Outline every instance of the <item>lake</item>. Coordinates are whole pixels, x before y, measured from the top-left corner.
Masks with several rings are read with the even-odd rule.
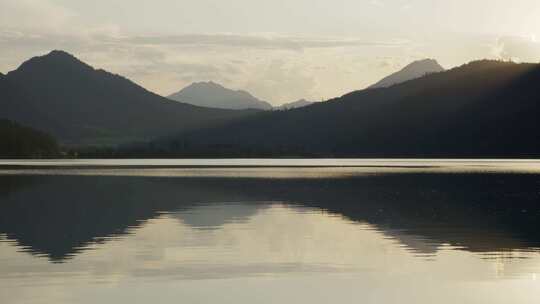
[[[0,161],[0,303],[363,303],[540,303],[540,162],[531,160],[292,160],[104,160]]]

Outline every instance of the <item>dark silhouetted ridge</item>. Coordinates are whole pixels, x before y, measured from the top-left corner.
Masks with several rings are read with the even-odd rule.
[[[426,59],[422,60],[416,61],[408,65],[401,70],[386,77],[368,88],[383,88],[388,87],[411,80],[416,79],[429,74],[441,72],[445,70],[436,60],[432,59]]]
[[[203,108],[172,101],[148,91],[124,77],[101,70],[97,70],[64,51],[53,51],[47,55],[33,58],[25,62],[16,70],[8,73],[2,84],[0,105],[3,109],[0,118],[10,119],[47,132],[56,137],[62,144],[81,145],[112,145],[131,142],[146,141],[154,138],[205,127],[216,126],[226,122],[253,113],[248,111],[234,111]]]
[[[94,71],[92,67],[86,64],[67,52],[56,50],[45,55],[34,57],[22,63],[18,69],[7,74],[12,78],[23,77],[23,75],[34,73],[57,73],[61,72],[68,73],[89,72]]]
[[[170,142],[159,142],[161,155],[171,156],[288,156],[335,157],[540,157],[540,143],[536,138],[540,131],[540,92],[537,88],[540,81],[540,70],[539,65],[484,60],[467,64],[447,71],[433,74],[385,88],[356,91],[335,99],[292,111],[278,111],[263,113],[231,123],[224,127],[185,134]]]

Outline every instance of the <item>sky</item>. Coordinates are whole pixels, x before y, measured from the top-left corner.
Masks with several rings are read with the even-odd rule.
[[[451,68],[473,60],[487,58],[531,62],[540,62],[540,1],[533,0],[365,0],[94,0],[0,0],[0,72],[7,73],[32,56],[43,55],[54,49],[62,49],[95,67],[125,76],[153,92],[167,96],[196,81],[214,81],[231,88],[245,90],[276,105],[301,99],[324,100],[366,87],[415,60],[434,57],[444,68]]]

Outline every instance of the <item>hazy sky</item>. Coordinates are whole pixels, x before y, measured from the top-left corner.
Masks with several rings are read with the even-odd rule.
[[[303,98],[318,100],[333,97],[367,86],[416,59],[434,58],[447,68],[480,58],[512,59],[518,61],[540,61],[540,17],[540,1],[535,0],[306,0],[80,0],[0,0],[0,72],[9,72],[29,57],[43,54],[53,49],[63,49],[94,66],[124,75],[156,93],[168,95],[195,81],[213,80],[231,88],[248,90],[258,97],[277,104]]]

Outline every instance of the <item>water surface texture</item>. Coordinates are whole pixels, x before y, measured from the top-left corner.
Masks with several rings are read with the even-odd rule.
[[[414,160],[147,160],[112,161],[1,161],[0,167],[0,303],[360,303],[540,303],[540,163],[532,161]]]

